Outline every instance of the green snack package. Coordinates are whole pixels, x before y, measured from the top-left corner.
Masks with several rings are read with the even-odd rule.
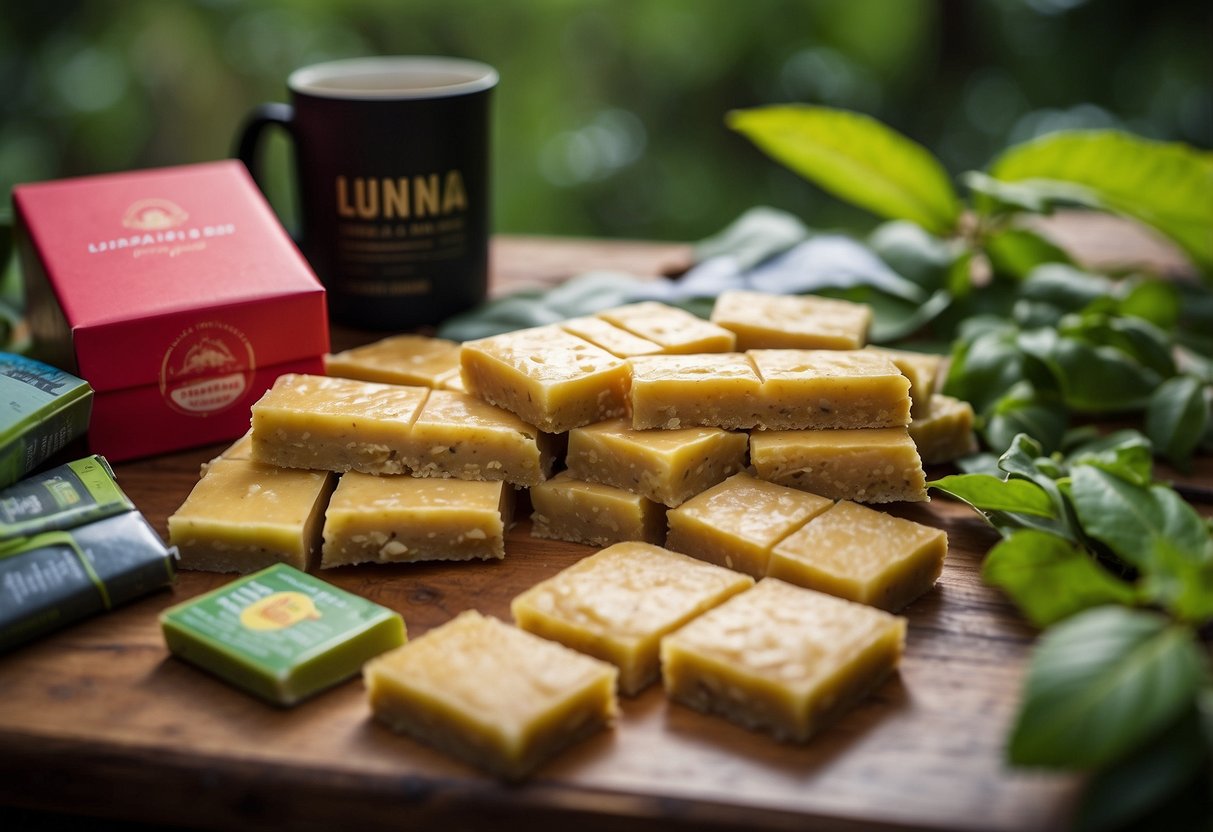
[[[174,655],[209,671],[228,682],[277,705],[291,705],[357,674],[367,660],[404,643],[406,636],[404,621],[397,613],[284,564],[277,564],[166,610],[160,618],[167,645]]]
[[[51,531],[0,543],[0,652],[83,618],[101,612],[170,584],[174,578],[175,550],[169,549],[138,511],[129,511],[68,530]]]
[[[20,355],[0,353],[0,488],[19,480],[87,430],[90,418],[93,392],[88,383],[66,372]]]
[[[52,469],[24,480],[0,491],[0,539],[27,536],[47,531],[68,529],[134,509],[134,505],[115,481],[113,471],[103,456],[93,455]]]

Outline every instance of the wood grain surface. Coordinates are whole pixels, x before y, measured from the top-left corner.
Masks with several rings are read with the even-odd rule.
[[[951,549],[939,585],[904,611],[909,620],[907,651],[900,671],[866,701],[806,746],[790,746],[667,702],[658,685],[623,703],[619,723],[557,757],[522,786],[505,786],[371,721],[361,680],[352,680],[292,709],[275,709],[169,656],[156,621],[161,609],[229,581],[229,576],[182,572],[174,587],[0,656],[0,805],[199,828],[366,829],[602,829],[741,828],[759,830],[1047,830],[1064,828],[1078,781],[1066,776],[1009,770],[1002,761],[1003,738],[1015,709],[1033,632],[977,573],[994,534],[969,512],[940,499],[891,511],[947,530]],[[512,596],[593,551],[590,547],[530,538],[530,523],[520,511],[504,561],[349,567],[320,573],[327,580],[402,613],[412,638],[472,607],[507,620]],[[687,257],[684,246],[526,239],[499,239],[495,248],[496,292],[521,284],[551,282],[606,262],[653,274],[674,269]],[[224,446],[213,446],[116,466],[121,484],[160,533],[197,478],[198,467]],[[377,336],[343,330],[334,333],[334,346],[345,346]]]

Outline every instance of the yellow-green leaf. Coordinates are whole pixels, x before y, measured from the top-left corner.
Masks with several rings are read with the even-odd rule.
[[[806,105],[781,105],[729,112],[726,119],[728,126],[746,136],[772,158],[833,194],[886,218],[909,220],[936,234],[953,232],[961,213],[959,200],[944,167],[925,148],[869,116],[842,110]]]
[[[1184,144],[1152,141],[1114,130],[1057,132],[1011,148],[994,162],[989,173],[999,181],[1020,183],[1045,199],[1056,198],[1090,205],[1138,219],[1176,241],[1204,271],[1213,273],[1213,157]]]

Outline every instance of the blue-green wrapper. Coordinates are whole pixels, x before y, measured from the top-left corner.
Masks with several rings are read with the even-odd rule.
[[[0,353],[0,487],[10,485],[34,470],[73,440],[87,432],[94,393],[88,383],[75,376],[46,364],[19,355]]]

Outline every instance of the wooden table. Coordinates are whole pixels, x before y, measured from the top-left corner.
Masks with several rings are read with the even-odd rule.
[[[1002,761],[1003,739],[1014,711],[1033,634],[1001,596],[979,581],[980,558],[994,540],[993,533],[965,509],[937,500],[896,509],[896,513],[946,529],[951,552],[938,587],[910,606],[907,650],[900,674],[806,747],[791,747],[668,702],[658,686],[623,702],[619,724],[564,753],[523,786],[504,786],[371,721],[361,681],[354,680],[288,711],[270,707],[168,656],[156,620],[161,609],[226,582],[225,576],[183,572],[174,587],[0,657],[0,805],[205,828],[392,829],[650,829],[707,828],[865,830],[869,829],[1048,830],[1064,827],[1077,785],[1071,777],[1009,770]],[[508,536],[505,562],[351,567],[324,574],[334,583],[402,612],[413,638],[469,607],[507,619],[513,595],[592,551],[589,547],[532,539],[524,518]],[[686,261],[685,246],[507,238],[496,241],[494,290],[556,281],[582,270],[611,267],[656,274]],[[195,483],[199,468],[221,445],[116,466],[122,484],[156,528],[166,535],[166,521]],[[342,346],[373,336],[342,330],[334,338]]]

